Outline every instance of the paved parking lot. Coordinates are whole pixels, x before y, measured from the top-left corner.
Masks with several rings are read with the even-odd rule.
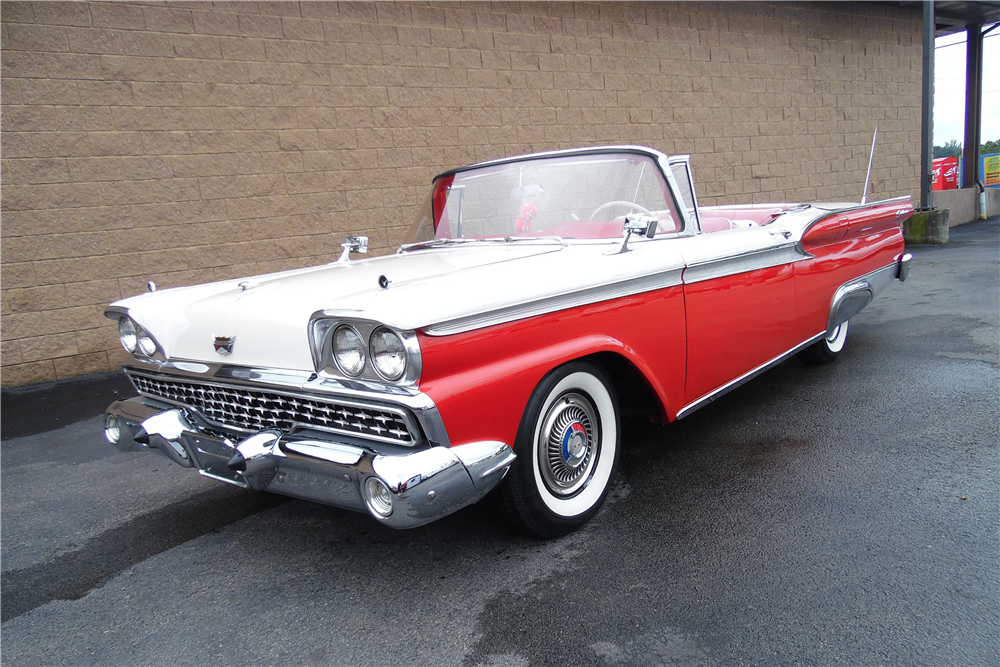
[[[619,484],[609,505],[585,529],[557,541],[537,541],[508,534],[483,504],[423,528],[395,533],[363,515],[220,485],[147,452],[120,452],[102,439],[99,412],[123,387],[120,380],[74,383],[43,392],[4,394],[2,464],[2,644],[5,665],[315,664],[320,665],[1000,665],[1000,332],[1000,220],[954,228],[950,246],[917,248],[909,281],[893,285],[853,322],[847,350],[834,365],[810,368],[793,359],[675,425],[629,422]]]

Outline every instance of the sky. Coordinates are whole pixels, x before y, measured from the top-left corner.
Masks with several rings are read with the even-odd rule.
[[[964,144],[966,35],[964,31],[936,39],[935,58],[934,127],[934,145],[943,145],[954,139]],[[984,71],[981,142],[1000,139],[1000,27],[984,37],[983,62]]]

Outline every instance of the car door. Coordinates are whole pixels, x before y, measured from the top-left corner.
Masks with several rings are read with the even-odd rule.
[[[702,232],[692,238],[679,240],[686,267],[683,276],[687,329],[686,407],[702,403],[737,380],[786,352],[801,342],[797,340],[794,272],[793,263],[803,258],[801,252],[780,230],[754,226],[707,234]]]

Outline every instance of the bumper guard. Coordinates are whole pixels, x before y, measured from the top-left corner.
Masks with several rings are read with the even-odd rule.
[[[112,403],[104,419],[107,439],[116,445],[130,436],[145,447],[156,450],[181,466],[196,468],[200,474],[230,484],[277,493],[357,511],[366,511],[392,528],[411,528],[439,519],[483,498],[503,477],[516,457],[509,445],[494,441],[476,442],[448,448],[439,446],[399,455],[383,455],[355,445],[286,434],[270,430],[260,431],[236,443],[202,427],[182,408],[170,407],[142,396]]]

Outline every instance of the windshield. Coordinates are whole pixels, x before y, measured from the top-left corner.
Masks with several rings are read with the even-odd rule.
[[[624,153],[612,153],[532,159],[462,171],[438,180],[411,227],[406,243],[418,243],[441,239],[477,239],[557,236],[566,239],[621,239],[625,215],[632,213],[658,217],[657,234],[680,231],[665,181],[656,163],[647,156]]]

